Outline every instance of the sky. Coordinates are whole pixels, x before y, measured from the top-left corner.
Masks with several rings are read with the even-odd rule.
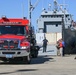
[[[29,6],[28,3],[29,5],[29,0],[0,0],[0,18],[4,15],[9,18],[23,18],[23,16],[27,17],[28,20],[29,18],[29,14],[28,9],[29,11],[28,6]],[[32,12],[32,24],[35,28],[36,31],[37,29],[37,22],[36,24],[38,17],[39,19],[39,17],[41,13],[43,8],[45,8],[47,11],[49,7],[49,3],[51,3],[51,9],[53,9],[53,1],[55,0],[40,0],[38,4]],[[64,3],[68,5],[66,7],[68,11],[68,12],[73,15],[73,20],[76,21],[76,0],[57,0],[59,4],[60,4]],[[36,0],[31,0],[32,5],[34,6],[34,4],[38,1]]]

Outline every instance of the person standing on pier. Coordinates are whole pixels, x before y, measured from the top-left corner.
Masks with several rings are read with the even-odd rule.
[[[47,46],[48,39],[47,41],[46,36],[43,41],[43,52],[46,52]]]

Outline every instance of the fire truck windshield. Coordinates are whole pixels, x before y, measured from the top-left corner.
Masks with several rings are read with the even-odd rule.
[[[6,25],[8,26],[4,25],[2,26],[1,24],[0,26],[0,35],[7,34],[8,34],[21,35],[26,35],[26,31],[25,26],[21,26],[13,25]]]

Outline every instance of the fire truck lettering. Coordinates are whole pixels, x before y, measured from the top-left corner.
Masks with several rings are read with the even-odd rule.
[[[4,25],[11,24],[21,24],[21,22],[1,22],[0,24],[6,24]]]

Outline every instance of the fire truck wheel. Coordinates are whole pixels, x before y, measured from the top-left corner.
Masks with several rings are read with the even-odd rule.
[[[34,54],[33,53],[32,58],[37,58],[38,55]]]

